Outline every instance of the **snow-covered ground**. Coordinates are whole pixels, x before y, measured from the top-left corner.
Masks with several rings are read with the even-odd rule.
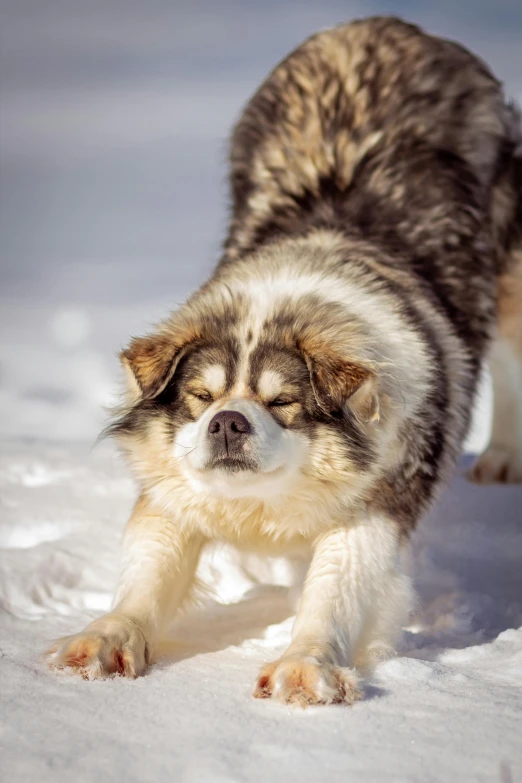
[[[242,103],[274,62],[310,32],[353,16],[381,12],[408,14],[434,31],[462,40],[482,54],[505,81],[510,94],[522,98],[522,12],[519,2],[419,3],[266,0],[262,3],[114,0],[72,1],[3,0],[1,12],[0,189],[0,779],[10,781],[249,781],[495,781],[514,783],[522,777],[522,488],[476,488],[459,475],[415,536],[412,564],[419,595],[418,611],[406,632],[398,657],[380,666],[366,689],[366,699],[352,707],[313,708],[304,712],[249,698],[259,665],[277,656],[289,638],[295,594],[286,562],[241,561],[226,547],[207,553],[201,569],[215,596],[179,621],[150,674],[136,681],[88,682],[47,672],[37,657],[53,637],[75,631],[108,607],[117,572],[121,534],[135,494],[130,479],[108,444],[91,449],[119,381],[116,352],[130,334],[143,331],[203,279],[217,253],[224,226],[224,138]],[[469,446],[474,451],[487,439],[489,402],[486,388]]]
[[[516,488],[478,489],[459,476],[415,539],[414,569],[419,595],[419,609],[406,633],[399,656],[380,666],[367,689],[366,699],[352,707],[311,708],[305,712],[250,698],[259,665],[278,656],[289,639],[293,596],[285,563],[240,563],[231,551],[222,548],[208,554],[201,569],[217,595],[178,623],[151,673],[136,681],[89,682],[47,672],[36,658],[52,638],[78,630],[91,618],[108,607],[116,573],[121,533],[134,493],[128,477],[109,450],[65,445],[20,444],[8,448],[0,462],[2,568],[0,572],[2,725],[0,766],[7,780],[63,781],[67,780],[234,781],[517,781],[522,774],[522,549],[521,490]]]

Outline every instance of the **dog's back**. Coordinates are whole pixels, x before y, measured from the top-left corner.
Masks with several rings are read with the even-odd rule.
[[[233,215],[222,264],[229,262],[280,236],[302,235],[322,226],[378,244],[396,267],[412,268],[429,285],[478,362],[494,323],[496,277],[506,269],[511,250],[522,234],[522,145],[517,113],[506,104],[499,84],[484,64],[460,45],[424,34],[416,27],[396,19],[378,17],[348,24],[315,35],[277,66],[248,105],[235,130],[231,150]]]

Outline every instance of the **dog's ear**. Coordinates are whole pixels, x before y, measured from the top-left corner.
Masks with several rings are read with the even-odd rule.
[[[379,401],[376,389],[376,377],[373,371],[356,362],[352,362],[330,354],[326,351],[318,355],[312,356],[305,352],[305,360],[309,369],[312,387],[318,404],[324,412],[330,415],[342,410],[347,404],[359,419],[366,422],[378,421],[380,417]]]
[[[149,336],[134,338],[127,349],[123,350],[119,356],[125,371],[128,393],[131,401],[136,402],[140,399],[152,399],[161,393],[173,376],[181,358],[185,355],[193,343],[185,336],[180,335],[176,336],[166,333],[158,333]]]

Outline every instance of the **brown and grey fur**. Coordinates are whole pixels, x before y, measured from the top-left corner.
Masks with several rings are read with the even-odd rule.
[[[392,18],[362,20],[314,35],[274,69],[247,106],[233,133],[231,150],[232,222],[217,271],[188,302],[159,327],[157,333],[134,340],[122,356],[129,377],[128,403],[112,428],[141,484],[140,508],[146,503],[191,546],[194,567],[202,545],[213,537],[271,552],[310,546],[317,552],[331,534],[341,540],[360,520],[379,520],[377,542],[388,548],[381,530],[404,541],[451,473],[468,429],[479,372],[494,336],[509,344],[510,355],[522,374],[522,134],[515,109],[505,102],[500,85],[481,61],[457,44],[428,36],[417,28]],[[279,486],[276,495],[214,492],[190,474],[183,445],[176,442],[200,420],[233,404],[256,406],[284,434],[307,451],[287,488]],[[298,628],[304,624],[299,613],[292,655],[268,668],[259,680],[257,696],[277,695],[285,701],[349,701],[355,696],[353,680],[339,674],[341,668],[380,657],[387,645],[378,641],[372,654],[370,640],[401,623],[400,598],[409,594],[407,581],[390,566],[393,584],[388,595],[370,592],[368,601],[375,603],[357,630],[338,628],[331,638],[314,641],[304,655]],[[494,464],[486,453],[473,473],[478,480],[522,478],[522,420],[515,408],[521,401],[511,386],[507,393],[521,428],[511,452],[494,442]],[[225,465],[229,484],[256,468],[252,461],[211,462]],[[361,564],[366,527],[354,548]],[[67,665],[67,645],[56,654]],[[303,603],[315,580],[309,576]],[[125,589],[120,590],[120,606],[125,606]]]

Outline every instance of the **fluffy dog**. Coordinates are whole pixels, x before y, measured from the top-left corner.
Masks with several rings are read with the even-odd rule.
[[[248,104],[233,133],[231,149],[232,220],[221,260],[209,281],[151,335],[134,339],[121,356],[128,380],[127,402],[111,427],[139,484],[140,494],[126,532],[122,572],[113,612],[56,645],[49,653],[52,666],[71,667],[88,678],[141,675],[152,659],[159,638],[192,589],[200,553],[206,542],[217,539],[265,553],[312,553],[289,649],[260,673],[255,696],[300,704],[350,702],[358,696],[358,674],[389,653],[411,605],[412,585],[400,566],[400,550],[454,468],[466,434],[482,361],[491,344],[495,408],[492,443],[475,465],[472,476],[479,481],[522,481],[522,152],[519,119],[486,66],[466,50],[393,18],[372,18],[316,34],[278,65]]]

